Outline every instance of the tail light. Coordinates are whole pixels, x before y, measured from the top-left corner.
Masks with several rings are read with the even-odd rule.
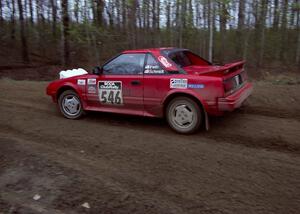
[[[230,93],[241,87],[243,84],[247,79],[247,75],[245,71],[244,71],[239,74],[223,81],[223,82],[225,93]]]
[[[242,81],[243,82],[244,82],[248,79],[247,72],[243,70],[240,74]]]
[[[229,79],[228,79],[223,82],[224,86],[225,93],[229,92],[230,91],[234,88],[234,81],[233,83],[232,78],[231,78]]]

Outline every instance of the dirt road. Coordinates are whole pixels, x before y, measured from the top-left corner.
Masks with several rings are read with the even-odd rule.
[[[0,87],[0,213],[139,213],[295,213],[299,213],[300,205],[300,85],[277,85],[261,82],[256,83],[254,94],[244,108],[220,118],[211,118],[211,130],[207,132],[203,131],[191,136],[178,135],[171,131],[163,120],[98,113],[91,113],[81,120],[75,121],[65,119],[60,115],[52,102],[44,93],[46,82],[17,81],[1,79]],[[91,208],[81,207],[86,201]],[[37,194],[41,196],[39,200],[32,199]]]

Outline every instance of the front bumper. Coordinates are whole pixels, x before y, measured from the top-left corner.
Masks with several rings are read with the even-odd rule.
[[[226,97],[222,98],[218,98],[218,102],[217,100],[218,106],[218,110],[222,112],[225,111],[232,111],[235,109],[240,107],[245,100],[249,97],[253,90],[253,87],[251,83],[246,83],[245,85],[238,90],[232,94]]]
[[[48,96],[52,96],[51,97],[53,101],[53,102],[57,102],[56,97],[56,90],[53,90],[51,86],[50,88],[50,84],[49,84],[46,89],[46,93]]]

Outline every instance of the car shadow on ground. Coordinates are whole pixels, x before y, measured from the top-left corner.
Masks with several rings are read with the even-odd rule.
[[[88,112],[84,119],[88,121],[100,123],[110,125],[123,127],[137,129],[146,131],[151,130],[151,132],[170,134],[178,134],[170,128],[165,118],[155,118],[139,116],[131,115],[118,114],[114,113],[98,112],[90,111],[92,112]],[[220,117],[209,117],[210,128],[209,131],[206,131],[204,125],[200,128],[198,132],[193,135],[204,135],[202,134],[208,135],[214,133],[214,128],[223,127],[226,122],[232,118],[237,116],[239,114],[232,111],[232,114],[226,114]],[[231,115],[235,113],[237,115]]]
[[[86,116],[84,120],[91,122],[104,124],[110,126],[122,127],[125,129],[132,129],[145,132],[150,132],[156,134],[163,135],[167,137],[172,136],[183,136],[187,139],[200,141],[198,140],[208,141],[214,143],[221,144],[228,143],[248,147],[269,149],[278,151],[299,153],[300,147],[285,141],[283,139],[271,136],[262,136],[251,133],[247,134],[248,129],[253,131],[257,129],[257,133],[259,134],[259,126],[255,128],[255,123],[247,124],[247,118],[244,118],[245,112],[242,110],[237,109],[236,111],[230,112],[218,117],[209,117],[210,128],[207,132],[203,126],[197,133],[189,135],[181,135],[172,130],[168,125],[165,119],[161,118],[152,118],[139,116],[125,115],[112,113],[94,112],[89,112]]]

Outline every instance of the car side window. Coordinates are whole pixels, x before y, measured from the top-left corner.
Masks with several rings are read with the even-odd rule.
[[[147,54],[147,60],[145,65],[144,74],[164,74],[165,72],[162,68],[158,62],[151,54]]]
[[[107,74],[124,75],[141,75],[143,74],[143,70],[145,59],[145,55],[147,54],[121,54],[121,55],[117,57],[103,66],[103,74]]]

